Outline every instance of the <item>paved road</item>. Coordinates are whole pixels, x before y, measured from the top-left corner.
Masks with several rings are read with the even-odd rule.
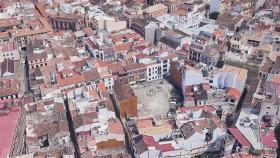
[[[21,65],[20,63],[21,69],[21,88],[22,92],[26,93],[26,91],[27,93],[29,89],[28,88],[28,77],[27,72],[28,74],[27,68],[27,64],[25,63],[27,56],[27,51],[23,51],[19,52],[21,53],[21,61],[20,59]]]

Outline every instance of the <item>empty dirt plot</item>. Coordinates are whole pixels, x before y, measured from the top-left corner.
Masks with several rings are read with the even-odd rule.
[[[172,88],[172,85],[165,80],[163,78],[162,80],[158,80],[153,82],[146,83],[133,88],[133,90],[135,94],[138,98],[138,113],[139,117],[147,117],[151,116],[155,118],[156,119],[162,119],[166,118],[168,110],[169,110],[169,102],[170,92]]]

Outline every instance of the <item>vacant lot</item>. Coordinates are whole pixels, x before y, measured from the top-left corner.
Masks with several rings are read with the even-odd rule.
[[[153,82],[146,83],[142,85],[138,85],[138,86],[133,88],[133,90],[135,94],[138,98],[138,111],[139,117],[143,117],[142,118],[151,116],[155,118],[156,120],[159,119],[163,119],[165,118],[169,108],[169,102],[170,92],[172,88],[172,85],[163,79],[162,80],[158,80]]]

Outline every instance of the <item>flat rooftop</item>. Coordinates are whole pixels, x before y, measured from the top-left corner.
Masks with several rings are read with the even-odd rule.
[[[147,83],[146,83],[133,87],[134,94],[138,97],[138,117],[141,118],[152,117],[156,120],[160,120],[166,118],[170,106],[169,105],[170,92],[173,87],[170,83],[163,79],[162,79],[151,82]]]
[[[14,107],[10,110],[12,111],[6,115],[2,116],[0,116],[0,126],[2,129],[0,133],[0,156],[1,158],[5,158],[10,152],[10,148],[12,144],[13,138],[17,123],[18,117],[20,113],[20,107]]]

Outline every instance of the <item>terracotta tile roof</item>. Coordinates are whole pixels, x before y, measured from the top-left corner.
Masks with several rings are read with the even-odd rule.
[[[40,23],[41,23],[43,27],[42,27],[38,29],[30,30],[32,29],[23,29],[15,31],[11,33],[13,37],[21,37],[33,35],[46,33],[51,32],[53,31],[51,27],[48,23],[47,20],[41,17],[39,17]]]
[[[10,36],[8,32],[0,32],[0,39],[9,38]]]
[[[8,42],[10,43],[5,43],[0,45],[0,50],[4,52],[8,51],[12,51],[16,49],[14,42]]]
[[[126,33],[116,34],[112,35],[112,41],[116,43],[122,41],[124,40],[122,39],[127,39],[128,40],[132,38],[134,38],[139,35],[140,34],[138,34],[134,32],[132,33]]]
[[[233,66],[227,65],[225,65],[223,71],[231,73],[235,73],[236,75],[236,80],[241,81],[242,81],[246,80],[248,71],[249,70]]]
[[[20,24],[20,21],[15,18],[2,18],[4,19],[0,19],[0,27],[7,27],[14,26]]]
[[[124,135],[123,127],[122,126],[120,122],[118,122],[108,121],[108,132],[114,134]]]
[[[74,65],[78,68],[80,68],[80,70],[83,66],[87,66],[87,63],[85,59],[82,60],[73,62],[72,61],[73,65]]]
[[[273,83],[280,84],[280,75],[275,75],[274,77],[273,75],[272,81]]]
[[[134,49],[138,51],[141,51],[146,49],[147,48],[149,47],[145,45],[141,45],[139,46],[135,46]]]
[[[229,88],[227,95],[231,97],[234,97],[236,99],[240,99],[241,95],[241,92],[235,88]]]
[[[157,144],[156,147],[156,149],[160,150],[161,152],[165,152],[174,150],[174,147],[170,144]]]
[[[194,95],[192,86],[186,86],[185,89],[185,95],[188,96],[193,96]]]
[[[132,64],[128,64],[128,65],[124,67],[125,71],[129,72],[130,71],[137,69],[146,68],[145,64],[141,63],[130,63]]]
[[[102,60],[96,60],[94,61],[93,61],[96,68],[98,68],[107,67],[109,64],[110,63]]]
[[[0,97],[6,96],[10,96],[15,94],[19,94],[20,90],[20,82],[18,80],[12,79],[9,80],[5,79],[1,79],[0,82]]]
[[[85,32],[87,36],[91,36],[95,34],[95,32],[90,28],[85,28],[83,31]]]
[[[0,122],[0,127],[5,128],[5,130],[1,130],[0,135],[0,148],[1,146],[0,153],[0,157],[2,158],[7,157],[10,151],[10,146],[11,148],[12,144],[14,134],[17,124],[18,117],[20,113],[20,108],[18,107],[13,107],[11,111],[7,116],[2,116]]]
[[[122,74],[120,75],[125,74],[126,74],[126,73],[123,66],[122,65],[117,63],[113,63],[113,64],[108,65],[108,68],[112,74]]]
[[[76,48],[72,47],[60,47],[62,48],[62,52],[64,56],[78,56],[79,53]]]
[[[263,132],[261,134],[261,140],[263,145],[270,148],[277,148],[278,146],[274,131],[275,130],[269,130],[267,133]]]
[[[225,156],[222,158],[253,158],[253,156],[249,154],[241,152],[237,153],[234,153],[230,155]]]
[[[82,73],[82,77],[83,76],[85,81],[95,81],[100,79],[100,78],[99,74],[96,69],[92,69],[94,70],[90,70]]]
[[[149,136],[143,135],[143,138],[144,142],[148,147],[153,146],[156,144],[156,143],[153,137],[151,136]]]
[[[240,131],[236,128],[229,128],[229,130],[238,141],[242,146],[251,146],[250,142],[246,139]]]
[[[97,47],[88,37],[85,41],[87,45],[91,47],[93,49],[97,49]]]
[[[146,8],[145,8],[144,12],[149,13],[151,13],[166,9],[168,8],[163,4],[161,3],[151,6],[150,6]]]
[[[194,101],[195,99],[195,97],[188,96],[188,98],[187,96],[185,100],[188,101]]]
[[[46,18],[48,14],[47,13],[45,9],[45,8],[41,2],[40,0],[38,3],[36,3],[35,7],[38,11],[42,17]]]
[[[134,57],[136,57],[136,59],[141,59],[148,58],[150,57],[146,54],[138,54]]]
[[[57,72],[57,82],[60,87],[68,86],[74,84],[84,82],[84,80],[83,76],[79,73],[72,70],[67,70],[67,72],[66,71],[66,70],[63,72],[67,73],[70,73],[71,71],[72,74],[73,75],[65,78],[63,78],[62,72]]]
[[[29,61],[33,61],[42,59],[46,59],[47,57],[47,52],[49,51],[47,48],[46,50],[40,53],[33,53],[35,52],[28,53],[28,59]]]
[[[144,119],[140,119],[136,120],[136,124],[139,129],[148,128],[153,127],[153,122],[152,118],[146,118]]]
[[[207,112],[208,112],[212,113],[214,110],[215,112],[215,110],[212,105],[206,105],[202,106],[189,106],[179,107],[179,109],[177,110],[184,112],[191,110],[200,110],[201,109]]]
[[[119,45],[114,45],[114,51],[119,52],[127,51],[131,48],[132,44],[131,42],[127,42],[129,43],[117,44]]]
[[[164,60],[172,59],[177,57],[177,54],[168,52],[168,55],[166,56],[164,56],[159,59]]]
[[[136,96],[135,95],[130,85],[128,84],[120,85],[122,84],[117,84],[113,86],[114,91],[117,98],[119,102],[120,102],[127,99],[128,98],[132,96]]]
[[[102,92],[107,91],[106,87],[104,82],[101,82],[97,84],[98,90],[100,91],[104,91]]]

